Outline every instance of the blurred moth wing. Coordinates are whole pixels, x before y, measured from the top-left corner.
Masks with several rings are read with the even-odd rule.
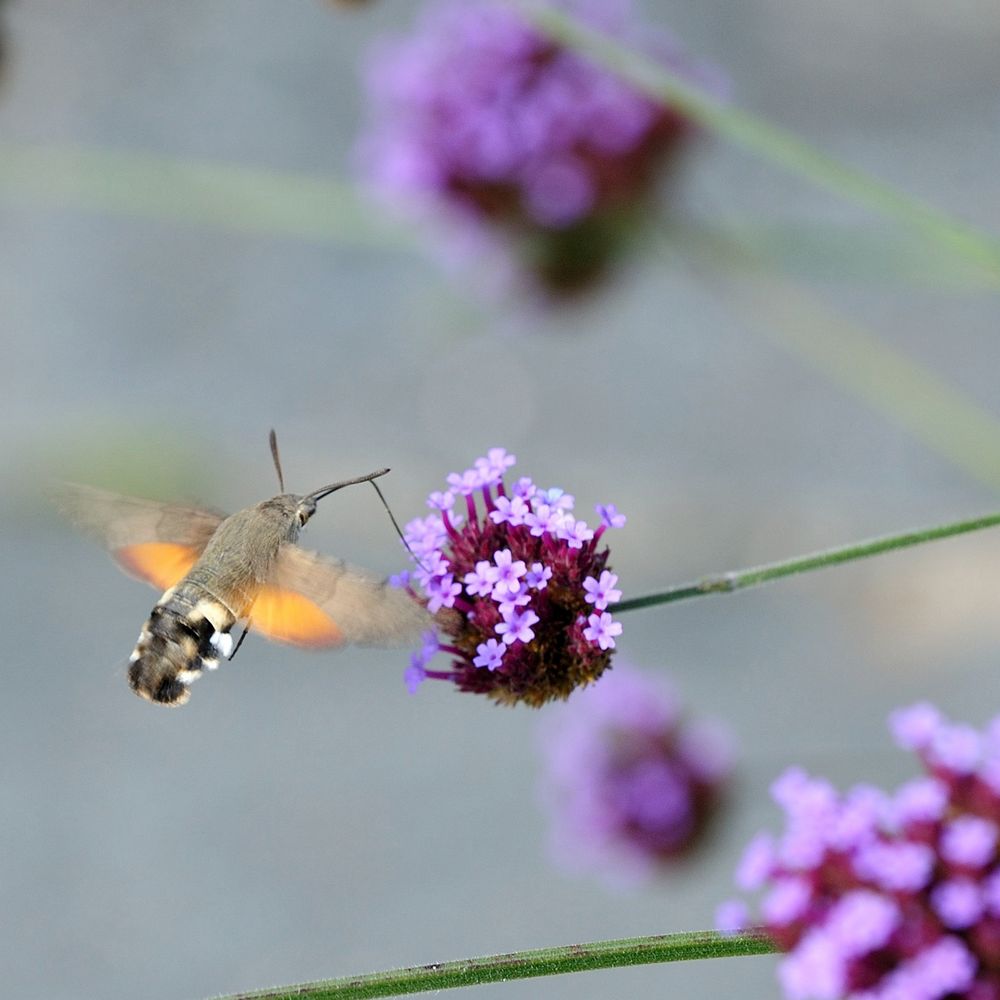
[[[286,543],[280,547],[271,581],[258,596],[251,613],[252,627],[273,639],[298,645],[316,647],[343,644],[396,646],[409,643],[431,624],[428,612],[403,590],[356,567]],[[317,612],[324,617],[328,625],[321,627],[319,619],[311,617]]]
[[[172,587],[188,573],[225,517],[221,513],[203,509],[126,496],[79,484],[65,483],[56,491],[56,504],[77,528],[103,545],[126,573],[162,590]]]

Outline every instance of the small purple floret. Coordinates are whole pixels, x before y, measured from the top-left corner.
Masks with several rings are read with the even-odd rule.
[[[857,889],[846,894],[831,908],[825,923],[827,931],[840,945],[845,955],[852,957],[874,951],[884,946],[898,926],[902,918],[898,905],[891,899],[871,890]]]
[[[455,599],[462,589],[460,584],[455,582],[451,573],[441,575],[432,577],[425,587],[429,598],[427,608],[432,614],[436,613],[443,607],[453,607]]]
[[[495,508],[489,515],[491,520],[496,524],[507,523],[513,526],[523,525],[530,512],[530,508],[523,498],[516,495],[510,498],[503,496],[496,497]]]
[[[978,816],[958,816],[942,828],[940,844],[942,859],[955,865],[982,868],[995,858],[998,839],[998,828],[994,822]]]
[[[605,610],[609,603],[617,603],[621,598],[622,592],[614,587],[617,582],[617,575],[608,571],[603,571],[598,581],[589,576],[584,582],[584,587],[587,592],[586,600],[594,605],[595,609],[599,611]]]
[[[604,527],[611,528],[619,528],[624,527],[626,520],[625,515],[618,513],[617,508],[613,503],[606,505],[598,505],[595,509],[599,516]]]
[[[520,588],[520,581],[527,571],[525,563],[519,560],[515,561],[509,549],[505,549],[494,554],[495,572],[495,583],[491,596],[496,600],[502,600],[510,594],[516,593]]]
[[[411,661],[409,666],[404,673],[404,681],[409,692],[413,694],[427,677],[425,665],[418,653],[411,654]]]
[[[521,609],[513,608],[503,620],[495,626],[496,632],[502,636],[505,644],[510,645],[516,642],[529,643],[535,636],[532,626],[540,621],[539,616],[530,609]]]
[[[811,893],[809,884],[801,878],[781,878],[774,881],[769,892],[760,905],[762,914],[768,923],[785,924],[790,923],[802,916],[809,904]]]
[[[478,667],[484,667],[492,671],[501,668],[504,652],[506,648],[505,644],[490,637],[485,643],[480,644],[477,648],[477,655],[472,662]]]
[[[558,529],[559,537],[566,541],[571,548],[579,549],[586,542],[591,540],[594,536],[594,532],[583,522],[570,517],[564,519]]]
[[[896,710],[890,715],[889,726],[896,742],[902,749],[919,750],[930,745],[941,723],[941,716],[937,709],[928,703],[919,703],[908,708]]]
[[[476,563],[474,570],[465,574],[463,579],[469,597],[475,597],[488,596],[492,594],[497,578],[496,568],[489,560],[481,560]]]
[[[748,843],[736,871],[735,880],[738,887],[747,892],[758,890],[764,885],[768,876],[775,869],[776,855],[773,835],[762,831]]]
[[[436,491],[430,494],[427,501],[427,505],[433,509],[440,510],[449,510],[453,507],[455,498],[453,493],[449,490],[444,492]]]
[[[795,952],[783,959],[779,966],[779,980],[789,1000],[839,1000],[843,997],[845,984],[845,958],[837,942],[820,930],[811,930],[806,933]]]
[[[983,745],[981,736],[973,727],[965,725],[943,725],[938,728],[930,745],[926,751],[929,759],[932,763],[959,773],[968,773],[974,770],[981,759]]]
[[[970,879],[964,878],[942,882],[936,885],[930,896],[932,907],[947,928],[954,930],[965,930],[978,921],[982,915],[985,905],[983,895],[977,883]]]
[[[511,590],[502,596],[498,596],[495,591],[492,595],[496,601],[501,617],[508,621],[514,612],[530,603],[531,596],[526,587],[519,584],[516,590]]]
[[[622,630],[621,624],[613,620],[609,612],[603,612],[599,614],[591,614],[587,619],[588,625],[583,631],[584,637],[604,650],[615,648],[615,637],[621,634]]]
[[[533,563],[530,570],[525,577],[525,582],[528,587],[537,590],[541,590],[545,588],[548,582],[552,577],[552,569],[541,563]]]

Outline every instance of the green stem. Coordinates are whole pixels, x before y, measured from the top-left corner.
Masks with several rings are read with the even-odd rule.
[[[716,299],[726,300],[734,313],[754,327],[759,334],[792,354],[830,381],[870,405],[929,449],[991,489],[1000,492],[1000,421],[987,407],[974,401],[935,371],[829,306],[818,296],[765,264],[759,251],[746,244],[724,224],[710,235],[688,228],[681,240],[672,240],[663,247],[687,265],[689,273]]]
[[[359,1000],[476,985],[513,979],[521,979],[615,967],[696,959],[738,957],[774,953],[777,949],[764,934],[752,931],[731,936],[706,931],[613,940],[524,951],[400,969],[230,995],[217,1000],[290,1000],[295,997],[316,1000]]]
[[[561,11],[522,0],[512,0],[524,17],[548,37],[587,56],[658,100],[672,105],[696,122],[761,157],[807,179],[814,184],[901,222],[956,254],[979,265],[992,288],[1000,287],[1000,239],[971,225],[860,170],[852,168],[814,148],[794,135],[740,110],[724,104],[671,73],[669,69],[649,57],[585,25]]]
[[[731,571],[706,577],[694,582],[675,586],[659,593],[622,601],[614,606],[615,613],[664,604],[713,593],[727,593],[796,574],[824,568],[936,540],[1000,525],[1000,512],[976,518],[890,536],[882,537],[738,571]]]

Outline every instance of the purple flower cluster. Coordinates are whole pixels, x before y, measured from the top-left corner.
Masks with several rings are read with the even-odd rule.
[[[638,212],[661,160],[693,132],[693,125],[676,110],[657,104],[605,70],[545,38],[523,20],[509,4],[490,0],[442,0],[427,8],[414,35],[382,45],[373,56],[369,73],[371,122],[360,146],[362,170],[376,190],[395,201],[448,209],[456,217],[477,226],[492,224],[513,239],[528,268],[552,291],[568,291],[586,284],[606,266]],[[561,5],[597,28],[650,51],[650,32],[633,24],[628,3],[618,0],[563,0]],[[658,37],[653,56],[698,82],[717,85],[709,71],[686,58],[674,43]]]
[[[494,448],[465,472],[448,476],[448,490],[431,494],[427,502],[434,512],[405,526],[404,538],[418,564],[403,580],[436,617],[444,638],[428,633],[423,648],[413,654],[406,679],[412,691],[426,677],[451,680],[462,690],[485,694],[502,703],[524,702],[536,706],[554,698],[566,698],[574,688],[598,678],[608,665],[622,626],[611,617],[610,606],[621,598],[616,575],[607,568],[608,549],[597,547],[607,528],[624,526],[625,518],[611,505],[597,507],[602,523],[594,530],[573,514],[574,498],[560,489],[542,489],[522,477],[508,490],[503,477],[516,460],[502,448]],[[440,649],[452,657],[451,670],[428,670],[430,660]]]
[[[614,886],[635,884],[651,877],[695,846],[716,811],[733,763],[729,738],[716,724],[685,721],[677,698],[661,680],[619,664],[592,687],[578,693],[542,721],[543,766],[542,801],[550,818],[550,846],[555,863],[572,871],[594,871]]]
[[[810,777],[798,769],[790,769],[773,785],[772,796],[786,813],[786,830],[779,839],[762,833],[750,843],[737,872],[737,883],[747,891],[767,888],[760,905],[764,928],[787,955],[780,965],[780,979],[788,1000],[940,1000],[998,1000],[1000,993],[1000,716],[983,731],[946,721],[932,705],[920,704],[894,713],[889,722],[897,745],[916,752],[928,774],[902,785],[892,796],[870,786],[859,786],[840,796],[828,782]],[[734,931],[748,923],[743,903],[729,903],[720,908],[718,923],[721,930]]]

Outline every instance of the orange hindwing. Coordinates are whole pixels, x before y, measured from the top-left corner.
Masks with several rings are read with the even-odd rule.
[[[271,585],[263,585],[257,595],[250,616],[252,629],[274,640],[301,646],[317,648],[336,645],[344,641],[343,634],[331,617],[314,602],[300,593]]]
[[[199,548],[172,542],[146,542],[121,547],[114,551],[114,557],[126,572],[164,591],[174,586],[187,575],[198,559],[200,552]]]

